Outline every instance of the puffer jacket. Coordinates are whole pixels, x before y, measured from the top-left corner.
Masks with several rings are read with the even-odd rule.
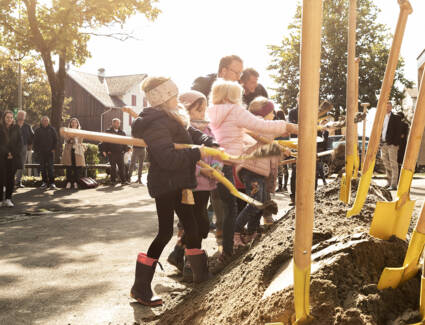
[[[195,173],[196,164],[201,158],[200,152],[198,148],[174,149],[174,143],[185,144],[196,144],[210,146],[214,144],[214,140],[203,134],[198,130],[191,128],[187,129],[174,119],[161,110],[149,107],[144,109],[136,120],[132,123],[132,137],[143,138],[147,145],[147,149],[150,159],[150,163],[148,175],[148,190],[151,197],[155,198],[172,191],[186,189],[194,189],[197,185]]]
[[[241,163],[237,165],[236,170],[237,174],[243,168],[244,168],[262,176],[268,177],[272,171],[272,169],[276,170],[279,159],[278,157],[269,157],[265,158],[251,160],[246,160]],[[248,148],[245,152],[247,154],[251,153],[260,147],[263,143],[258,142]],[[263,134],[259,136],[272,140],[275,138],[272,136]]]
[[[208,108],[207,113],[210,120],[210,126],[216,140],[225,151],[234,155],[241,155],[244,151],[244,139],[245,129],[252,132],[274,136],[285,135],[287,127],[287,122],[282,120],[270,121],[259,118],[240,106],[235,104],[220,104]]]

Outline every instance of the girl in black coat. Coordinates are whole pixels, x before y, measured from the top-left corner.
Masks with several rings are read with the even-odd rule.
[[[21,166],[21,160],[20,153],[22,150],[23,145],[19,127],[14,122],[13,113],[10,111],[6,111],[3,115],[0,125],[0,198],[2,201],[2,206],[13,207],[12,196],[14,184],[14,176],[19,166]],[[6,187],[5,199],[3,201],[3,187]]]
[[[143,138],[147,145],[147,149],[150,159],[150,165],[148,175],[148,192],[155,199],[159,224],[158,234],[150,246],[146,254],[140,253],[137,260],[135,281],[131,291],[131,296],[142,304],[151,306],[162,305],[162,300],[158,297],[154,297],[151,288],[151,283],[158,259],[166,245],[172,237],[173,233],[174,213],[176,213],[185,231],[186,248],[185,253],[191,265],[194,282],[201,282],[209,278],[206,253],[201,249],[201,238],[199,238],[197,226],[192,205],[182,204],[182,190],[187,189],[194,189],[197,185],[195,172],[197,161],[206,156],[203,149],[193,148],[178,150],[174,149],[174,143],[188,144],[192,143],[192,138],[196,144],[211,145],[213,140],[195,129],[188,127],[188,121],[180,115],[177,106],[178,88],[170,79],[159,77],[152,77],[145,80],[142,87],[151,106],[143,110],[139,118],[134,121],[132,127],[132,137]]]

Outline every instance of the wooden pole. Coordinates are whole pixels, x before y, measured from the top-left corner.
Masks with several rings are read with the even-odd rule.
[[[377,107],[377,109],[368,146],[363,166],[361,179],[357,191],[356,199],[352,208],[347,213],[347,217],[360,213],[361,210],[366,199],[371,180],[377,152],[379,145],[384,120],[386,112],[386,107],[389,97],[399,57],[401,45],[403,38],[408,16],[412,12],[412,8],[408,0],[398,0],[400,8],[400,12],[391,48],[388,59]]]
[[[408,15],[412,12],[412,8],[408,0],[398,0],[400,7],[400,12],[394,37],[388,60],[379,98],[371,135],[369,141],[364,167],[364,172],[368,169],[371,163],[375,160],[380,141],[380,137],[386,112],[386,106],[389,99],[391,88],[393,84],[396,67],[398,62],[401,45],[407,21]]]
[[[366,130],[367,116],[366,114],[363,121],[363,125],[362,142],[362,147],[361,160],[362,168],[363,170],[363,165],[365,158],[365,150],[366,134]],[[363,108],[363,113],[367,113],[368,108],[370,105],[370,103],[362,103],[361,105]]]
[[[356,4],[357,0],[350,0],[349,5],[349,17],[348,40],[347,72],[346,102],[347,112],[346,117],[346,170],[347,178],[351,176],[347,167],[352,170],[353,166],[352,165],[353,161],[348,159],[349,156],[353,157],[354,153],[355,127],[354,119],[356,111],[356,105],[357,101],[356,96],[356,69],[355,58],[356,36]],[[348,163],[351,163],[351,166],[347,166]]]
[[[294,255],[294,289],[296,322],[307,320],[309,313],[309,296],[311,253],[314,214],[314,204],[316,164],[316,144],[319,96],[320,74],[321,31],[322,19],[322,0],[303,0],[302,19],[301,53],[300,60],[300,94],[299,117],[299,140],[297,164],[296,191],[296,221]]]

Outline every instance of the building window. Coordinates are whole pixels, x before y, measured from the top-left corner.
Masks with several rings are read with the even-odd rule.
[[[132,103],[132,104],[130,105],[135,106],[137,105],[136,95],[132,95],[132,101],[131,99]]]

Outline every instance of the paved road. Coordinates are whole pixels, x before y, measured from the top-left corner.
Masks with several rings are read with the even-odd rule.
[[[157,224],[154,201],[148,197],[146,186],[132,185],[124,187],[118,186],[114,188],[103,186],[93,190],[71,191],[67,190],[45,191],[38,189],[21,189],[15,196],[16,208],[0,208],[0,324],[132,324],[140,319],[140,315],[147,311],[131,301],[128,294],[134,277],[135,260],[138,252],[145,251],[156,233]],[[168,275],[174,271],[165,261],[174,243],[174,239],[166,249],[161,259],[165,269],[156,273],[154,286],[158,290],[183,290],[184,286]],[[412,197],[425,198],[425,179],[414,179],[412,189]],[[215,238],[211,235],[205,242],[209,254],[216,252]],[[282,210],[287,208],[288,199],[287,195],[278,195],[277,199]]]

